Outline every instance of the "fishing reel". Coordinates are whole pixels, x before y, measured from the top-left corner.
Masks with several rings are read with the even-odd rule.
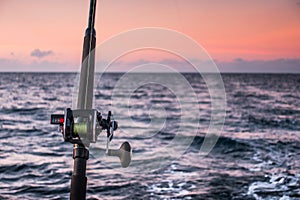
[[[107,119],[103,118],[100,112],[94,109],[88,110],[72,110],[69,108],[67,108],[64,113],[64,115],[58,114],[51,114],[50,124],[59,125],[59,129],[63,136],[65,142],[69,142],[73,144],[82,144],[87,147],[89,147],[90,143],[96,143],[98,135],[103,131],[101,130],[106,130],[107,134],[107,152],[108,150],[108,144],[113,138],[114,131],[118,129],[118,125],[117,121],[114,121],[111,111],[108,112]]]
[[[128,142],[124,142],[119,149],[109,149],[109,145],[114,136],[114,132],[118,127],[118,122],[114,120],[111,111],[109,111],[106,120],[101,114],[101,113],[94,109],[88,110],[71,110],[70,108],[66,108],[64,114],[51,114],[50,124],[59,125],[59,130],[62,134],[65,142],[69,142],[75,144],[84,145],[85,147],[89,147],[90,143],[96,143],[98,135],[105,129],[107,133],[106,155],[111,156],[115,156],[119,158],[121,163],[121,167],[128,167],[131,161],[132,151],[130,144]]]

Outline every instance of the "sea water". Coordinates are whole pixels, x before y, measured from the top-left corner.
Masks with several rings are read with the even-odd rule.
[[[119,129],[115,132],[112,148],[118,148],[124,140],[130,142],[133,149],[133,160],[127,171],[118,168],[118,160],[112,165],[101,150],[105,148],[106,133],[101,133],[98,138],[99,142],[91,145],[87,169],[88,186],[87,199],[279,199],[300,199],[300,75],[294,74],[222,74],[226,95],[226,117],[222,133],[212,151],[207,156],[201,156],[199,152],[211,119],[211,99],[205,82],[199,74],[183,74],[197,96],[198,100],[191,103],[192,109],[200,113],[200,117],[192,112],[188,116],[188,123],[180,124],[182,104],[175,93],[184,93],[184,89],[175,91],[162,85],[155,83],[155,78],[160,74],[139,74],[139,76],[153,76],[153,83],[141,85],[125,100],[113,92],[117,83],[124,74],[110,73],[96,78],[95,87],[95,107],[105,116],[109,109],[115,114],[115,120],[119,121]],[[74,89],[77,84],[77,75],[73,73],[0,73],[0,199],[68,199],[73,165],[72,152],[72,144],[63,142],[62,134],[58,131],[58,127],[49,124],[51,113],[63,113],[65,108],[74,106]],[[166,147],[175,137],[179,127],[183,127],[185,137],[192,137],[192,141],[179,156],[165,159],[159,150]],[[122,106],[125,101],[131,101],[128,113]],[[150,170],[148,167],[154,163],[161,163]],[[173,76],[162,75],[167,79]],[[191,134],[196,129],[196,135]]]

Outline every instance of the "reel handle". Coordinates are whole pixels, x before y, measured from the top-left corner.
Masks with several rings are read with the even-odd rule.
[[[109,156],[114,156],[119,157],[121,165],[124,168],[128,167],[131,161],[132,155],[132,149],[130,144],[127,141],[123,143],[118,150],[108,149],[107,154]]]

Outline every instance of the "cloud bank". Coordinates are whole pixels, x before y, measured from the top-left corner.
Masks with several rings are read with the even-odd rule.
[[[289,59],[261,60],[245,60],[241,58],[238,58],[232,61],[215,61],[216,64],[221,73],[300,73],[300,59]],[[78,72],[80,68],[80,65],[50,61],[41,60],[33,61],[29,63],[25,63],[19,60],[15,59],[6,59],[0,58],[0,72],[25,72],[29,71],[44,72]],[[138,60],[131,62],[115,62],[108,68],[107,72],[126,72],[131,69],[140,65],[147,64],[151,63],[151,61],[143,60]],[[171,67],[176,70],[182,72],[196,72],[195,70],[188,62],[169,59],[165,59],[154,63],[157,63]],[[96,69],[102,68],[108,65],[109,62],[103,61],[101,62],[97,62],[97,66]],[[210,66],[210,61],[196,61],[202,65],[204,69]],[[46,55],[50,55],[47,52]]]
[[[0,57],[0,72],[72,72],[78,70],[75,67],[68,63],[63,63],[52,61],[53,62],[49,61],[42,60],[34,61],[27,63],[24,62],[20,60],[14,59],[1,59]]]
[[[35,57],[39,58],[39,59],[53,54],[53,51],[51,50],[47,51],[43,51],[39,49],[34,49],[31,53],[30,55],[33,57]]]
[[[300,59],[287,59],[281,58],[283,59],[267,60],[245,60],[241,58],[238,58],[232,61],[220,61],[216,60],[214,61],[218,68],[221,73],[300,73]],[[158,62],[160,64],[171,67],[176,70],[182,72],[196,72],[195,68],[187,61],[179,60],[166,59]],[[135,67],[145,64],[151,63],[151,61],[141,60],[131,62],[118,62],[114,63],[110,66],[108,71],[112,71],[116,72],[121,71],[126,71]],[[212,66],[212,61],[208,61],[194,60],[193,62],[200,66],[201,70],[204,72]],[[96,65],[105,65],[105,62],[100,62]]]
[[[249,73],[300,73],[300,59],[287,59],[281,58],[283,59],[267,60],[253,60],[251,61],[245,60],[241,58],[238,58],[230,62],[220,62],[216,61],[217,64],[221,72],[228,72]]]

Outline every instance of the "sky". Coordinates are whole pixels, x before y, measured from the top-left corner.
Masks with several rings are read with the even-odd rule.
[[[134,29],[148,27],[157,27],[174,30],[192,39],[204,48],[209,55],[216,63],[221,72],[271,72],[300,73],[300,0],[255,0],[249,1],[231,0],[127,0],[98,0],[97,4],[96,17],[97,46],[116,35]],[[84,33],[87,23],[89,4],[89,0],[0,0],[0,71],[78,71],[81,61],[82,48]],[[130,65],[137,63],[157,62],[173,64],[178,71],[190,71],[183,61],[170,53],[153,50],[143,50],[120,56],[114,71],[127,71]],[[183,50],[196,60],[198,56],[188,49]],[[119,44],[134,43],[134,39]],[[106,60],[98,60],[99,63],[110,62]],[[170,43],[178,44],[180,41],[175,40]],[[145,40],[152,39],[147,36]],[[186,47],[183,43],[182,48]],[[110,51],[114,51],[113,47]]]

